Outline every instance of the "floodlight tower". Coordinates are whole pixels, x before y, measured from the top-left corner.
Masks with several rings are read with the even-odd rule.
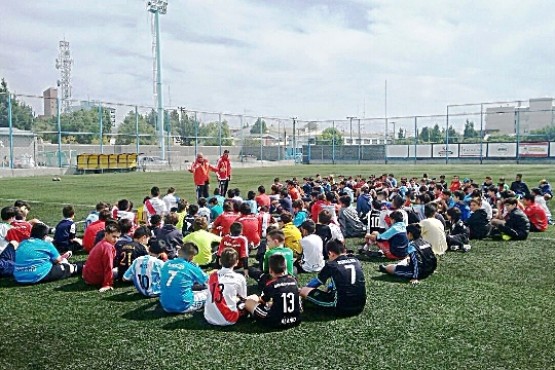
[[[58,81],[58,85],[61,89],[61,98],[62,112],[66,113],[69,112],[71,103],[70,99],[72,95],[71,73],[73,62],[70,51],[69,42],[63,40],[59,42],[59,53],[56,59],[56,67],[60,72],[60,80]]]
[[[157,117],[159,132],[159,137],[161,152],[161,159],[165,160],[164,124],[164,117],[162,93],[161,57],[160,46],[160,32],[159,15],[167,13],[168,0],[149,0],[147,3],[147,10],[151,13],[153,20],[153,25],[152,29],[153,37],[153,53],[155,57],[155,61],[153,71],[153,75],[155,83],[154,86],[154,96],[157,101]]]

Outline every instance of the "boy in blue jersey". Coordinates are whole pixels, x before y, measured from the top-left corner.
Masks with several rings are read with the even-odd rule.
[[[123,281],[132,281],[138,292],[147,297],[156,297],[160,295],[161,270],[165,262],[158,258],[163,251],[159,244],[155,243],[148,248],[149,255],[142,256],[135,259],[130,266],[125,272],[123,276]],[[137,237],[137,232],[135,234]]]
[[[18,283],[28,284],[63,279],[80,273],[82,268],[82,264],[71,264],[67,262],[67,258],[71,255],[69,252],[61,256],[52,243],[45,241],[49,227],[41,223],[36,223],[32,228],[30,238],[23,241],[17,249],[15,254],[14,277]]]
[[[178,257],[172,260],[167,261],[162,268],[161,273],[160,303],[165,312],[172,313],[191,313],[202,309],[207,298],[208,292],[206,285],[209,277],[201,270],[199,266],[191,262],[199,251],[197,246],[192,243],[184,243],[183,247],[179,250]],[[195,289],[200,286],[202,290]]]
[[[62,211],[64,219],[62,220],[56,225],[53,243],[58,251],[61,253],[64,253],[68,251],[76,251],[82,249],[82,246],[80,240],[76,238],[76,226],[74,220],[75,211],[73,205],[65,205]]]

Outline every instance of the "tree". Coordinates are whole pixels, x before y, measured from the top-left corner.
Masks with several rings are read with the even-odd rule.
[[[24,103],[19,101],[16,97],[12,97],[11,101],[12,121],[13,127],[24,130],[29,130],[32,128],[35,118],[32,108]],[[0,85],[0,127],[9,127],[8,106],[8,96],[10,92],[6,81],[2,78]]]
[[[174,133],[178,136],[180,141],[180,145],[185,146],[191,146],[195,144],[195,138],[197,135],[198,130],[200,126],[200,123],[192,117],[191,117],[186,113],[182,112],[181,117],[179,121],[176,126],[172,126]]]
[[[72,140],[77,143],[82,144],[94,144],[99,142],[100,126],[98,107],[91,109],[83,109],[68,113],[65,113],[60,116],[60,126],[62,133],[62,141]],[[57,130],[58,132],[57,116],[36,119],[32,127],[34,132],[45,140],[57,143],[58,139]],[[103,141],[108,141],[107,134],[112,133],[112,123],[109,109],[103,109],[102,112]],[[72,135],[70,140],[65,138]],[[49,130],[52,133],[44,133]]]
[[[397,137],[400,140],[405,139],[406,137],[406,129],[400,128],[399,129]]]
[[[448,131],[448,137],[449,143],[457,143],[459,140],[459,135],[453,127],[454,126],[449,126]],[[446,135],[445,136],[445,131],[444,127],[441,131],[441,139],[438,141],[436,142],[441,142],[445,143]]]
[[[211,146],[216,146],[220,145],[220,122],[211,122],[206,124],[202,124],[199,129],[199,136],[203,137],[202,141],[204,145]],[[230,134],[229,126],[227,121],[223,121],[221,124],[221,145],[225,146],[232,145],[233,141]]]
[[[152,145],[157,143],[158,141],[154,127],[148,123],[147,118],[140,114],[136,117],[134,111],[129,111],[124,119],[123,123],[119,126],[118,133],[116,140],[116,145],[126,145],[136,143],[136,131],[137,126],[136,119],[138,117],[138,131],[140,135],[149,135],[147,136],[139,136],[139,143],[142,145]]]
[[[474,129],[474,122],[470,121],[467,118],[465,125],[464,131],[463,134],[463,138],[464,140],[478,138],[480,134],[479,132]]]
[[[251,134],[260,134],[260,133],[264,134],[268,133],[268,129],[266,123],[263,119],[259,118],[258,118],[251,128],[250,131]]]
[[[343,145],[343,138],[341,133],[335,128],[327,128],[323,130],[321,135],[316,139],[316,144],[321,145],[337,145],[335,146]]]

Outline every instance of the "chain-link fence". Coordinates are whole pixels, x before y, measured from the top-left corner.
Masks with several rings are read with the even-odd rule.
[[[12,168],[41,166],[50,167],[75,167],[77,155],[85,153],[110,154],[136,153],[141,160],[179,169],[186,167],[200,151],[213,162],[227,149],[236,162],[289,161],[297,163],[353,163],[427,160],[436,162],[467,161],[481,163],[485,160],[508,160],[517,161],[555,158],[555,129],[553,99],[533,99],[528,102],[521,101],[455,105],[448,106],[445,115],[365,118],[352,117],[336,120],[306,120],[295,117],[268,117],[251,115],[196,111],[181,107],[165,108],[161,124],[155,107],[87,100],[71,100],[64,104],[56,97],[45,93],[45,96],[0,93],[0,155],[2,167]]]

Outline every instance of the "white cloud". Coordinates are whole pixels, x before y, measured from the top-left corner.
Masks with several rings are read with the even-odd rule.
[[[553,95],[553,83],[555,50],[551,47],[555,24],[552,20],[552,3],[547,1],[470,1],[448,2],[436,0],[422,1],[293,1],[267,2],[240,0],[179,2],[170,0],[168,14],[161,16],[164,92],[171,86],[172,105],[208,110],[240,113],[246,110],[260,115],[299,116],[307,119],[341,118],[351,114],[362,115],[364,101],[367,116],[381,116],[384,112],[384,80],[388,81],[389,115],[444,113],[446,104],[524,98]],[[150,23],[143,1],[100,2],[91,0],[44,2],[22,0],[5,8],[0,27],[3,37],[3,47],[0,51],[0,73],[15,91],[38,94],[58,79],[54,64],[58,39],[65,37],[70,42],[75,62],[73,78],[75,97],[152,105],[152,69]]]

